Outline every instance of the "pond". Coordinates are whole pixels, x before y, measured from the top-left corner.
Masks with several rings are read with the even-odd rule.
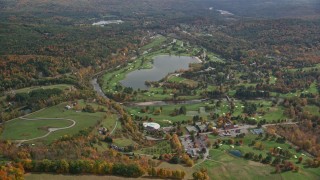
[[[242,155],[241,151],[237,150],[230,150],[229,153],[237,157],[242,157]]]
[[[125,79],[119,82],[124,86],[127,87],[131,87],[136,90],[137,89],[145,90],[149,87],[145,85],[145,81],[158,81],[165,77],[167,74],[172,73],[178,70],[184,69],[185,70],[189,68],[189,64],[192,63],[199,63],[200,61],[196,58],[185,56],[178,56],[160,55],[162,56],[157,56],[154,58],[153,65],[152,69],[146,69],[136,70],[127,74]]]

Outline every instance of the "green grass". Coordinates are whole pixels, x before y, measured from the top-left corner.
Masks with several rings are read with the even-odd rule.
[[[198,85],[198,83],[196,81],[180,77],[175,76],[171,76],[168,80],[168,82],[172,82],[184,84],[191,86],[195,86],[194,87]]]
[[[155,109],[155,110],[160,108],[160,106],[150,106],[150,108],[148,112],[146,113],[142,113],[141,110],[144,107],[127,107],[127,111],[131,114],[143,117],[147,116],[152,118],[158,123],[162,126],[165,126],[172,125],[165,120],[168,120],[172,122],[185,121],[191,120],[192,118],[191,116],[181,115],[173,116],[169,115],[174,111],[175,108],[179,109],[182,105],[176,104],[178,105],[168,105],[162,106],[162,111],[160,115],[154,115],[153,113],[153,109]],[[204,107],[210,104],[202,103],[198,103],[194,104],[187,104],[183,106],[186,106],[187,111],[198,111],[200,107]],[[206,116],[203,117],[206,118]]]
[[[254,179],[258,178],[265,179],[269,179],[273,178],[278,179],[316,179],[319,177],[320,171],[319,169],[309,168],[304,168],[302,164],[297,164],[300,168],[300,173],[291,172],[287,172],[279,174],[274,174],[274,167],[256,162],[247,160],[230,155],[227,151],[231,149],[230,145],[224,144],[218,149],[211,149],[210,152],[211,160],[206,161],[198,166],[195,167],[196,170],[202,167],[207,168],[211,178],[218,179]],[[293,149],[290,149],[288,144],[281,144],[274,141],[258,139],[256,135],[248,134],[243,140],[245,145],[239,146],[236,145],[234,149],[239,150],[244,154],[247,152],[252,152],[258,155],[261,154],[265,157],[270,148],[276,147],[280,147],[288,150],[299,157],[300,154],[296,153]],[[265,149],[261,151],[255,149],[251,146],[247,146],[252,142],[252,140],[260,141],[265,145]],[[219,138],[209,134],[209,138],[213,141]],[[289,160],[295,163],[298,159],[292,158]]]
[[[303,108],[305,110],[303,111],[308,111],[309,112],[313,115],[318,116],[320,116],[320,108],[314,105],[308,105]]]
[[[290,145],[286,143],[278,143],[275,141],[270,139],[266,140],[263,138],[259,138],[257,139],[258,136],[250,133],[243,138],[242,137],[243,143],[243,145],[239,146],[234,146],[234,149],[239,150],[244,154],[248,152],[252,152],[258,155],[261,154],[265,157],[271,148],[277,147],[281,147],[283,150],[287,150],[291,152],[292,154],[298,156],[296,157],[300,157],[301,155],[301,153],[297,153],[294,149],[295,148],[290,148]],[[261,142],[264,146],[264,150],[258,150],[251,146],[249,145],[253,142],[251,141]],[[221,138],[217,136],[209,135],[209,139],[213,142],[218,138],[226,140],[230,138]],[[232,149],[229,145],[225,144],[218,149],[219,150],[228,150]],[[296,160],[298,160],[293,157],[289,160],[292,160],[294,163]],[[235,140],[240,140],[236,138],[235,138]]]
[[[112,114],[108,114],[106,118],[102,121],[101,126],[105,127],[109,130],[107,131],[111,131],[114,127],[116,124],[116,122],[118,119],[117,115]],[[121,129],[121,126],[119,122],[116,128],[117,129]]]
[[[222,152],[218,150],[210,150],[210,154],[213,161],[208,160],[201,164],[195,167],[195,169],[206,168],[208,171],[209,176],[213,179],[267,179],[274,178],[278,176],[281,177],[278,175],[274,176],[270,173],[274,170],[272,167],[258,163],[253,163],[245,160],[241,158],[237,158],[230,155],[225,152]]]
[[[37,141],[42,141],[46,143],[49,143],[65,135],[73,135],[79,132],[79,131],[95,125],[99,121],[97,120],[102,120],[105,114],[104,112],[88,113],[86,112],[76,111],[72,109],[70,110],[66,110],[65,107],[68,103],[65,102],[55,106],[50,107],[27,116],[29,118],[63,118],[72,119],[76,121],[76,125],[70,129],[60,130],[52,133],[48,136],[42,139],[36,140]],[[12,120],[14,121],[6,122],[4,132],[1,136],[2,138],[11,139],[17,139],[29,137],[37,137],[46,133],[38,127],[51,126],[53,127],[58,126],[67,125],[70,123],[67,121],[63,121],[59,120],[57,121],[51,120],[49,125],[47,120],[41,121],[35,121],[30,123],[25,121],[19,120]],[[26,132],[25,134],[21,132]],[[78,103],[81,104],[81,101]]]
[[[58,84],[56,85],[40,86],[34,86],[26,88],[19,89],[17,90],[13,90],[17,93],[29,93],[31,91],[39,89],[51,89],[55,88],[63,90],[68,89],[73,85],[63,84]]]
[[[154,47],[159,46],[164,43],[167,39],[166,37],[160,35],[160,36],[155,37],[155,39],[150,43],[142,47],[141,50],[147,50]]]
[[[62,120],[43,120],[31,121],[20,119],[15,119],[5,124],[5,128],[4,131],[1,136],[1,139],[5,139],[18,140],[35,138],[47,134],[47,130],[49,127],[52,128],[57,128],[66,127],[72,124],[70,121]]]
[[[143,117],[147,116],[154,119],[158,123],[162,126],[166,126],[170,125],[165,120],[169,120],[172,122],[192,120],[192,116],[181,115],[175,116],[170,115],[174,110],[175,108],[179,109],[182,105],[176,104],[178,105],[166,105],[162,106],[162,111],[160,115],[153,115],[153,109],[159,109],[161,106],[150,106],[148,113],[142,113],[141,110],[144,107],[127,107],[127,111],[131,114]],[[253,118],[259,121],[264,119],[268,122],[272,123],[274,119],[276,121],[288,118],[283,114],[284,110],[281,106],[272,107],[272,102],[267,100],[251,100],[247,102],[256,103],[259,106],[257,111],[258,112]],[[187,115],[196,114],[191,111],[198,111],[200,107],[208,107],[213,109],[211,110],[207,110],[206,113],[201,115],[202,117],[207,118],[208,113],[216,113],[220,115],[220,116],[224,115],[230,111],[230,104],[226,101],[221,101],[221,104],[218,108],[216,105],[216,100],[213,105],[211,102],[204,102],[192,104],[185,104],[187,111]],[[240,101],[234,101],[235,107],[234,111],[232,115],[235,116],[242,115],[243,113],[244,104]],[[259,114],[259,112],[263,112],[266,114]],[[312,111],[314,111],[316,107],[313,107]],[[261,108],[259,105],[263,105]]]
[[[135,151],[135,153],[142,154],[154,155],[158,156],[162,154],[165,154],[172,153],[172,149],[170,143],[167,141],[160,141],[162,142],[157,142],[156,145],[151,147],[139,149],[140,150]]]
[[[63,90],[70,89],[68,88],[72,87],[72,85],[64,84],[59,84],[55,85],[41,86],[34,86],[20,89],[14,90],[12,90],[16,93],[28,93],[34,90],[41,89],[51,89],[55,88]],[[0,96],[0,100],[3,100],[7,97],[3,96],[1,98]]]
[[[311,84],[309,88],[302,90],[297,90],[296,92],[292,93],[283,94],[279,94],[279,97],[285,98],[300,97],[301,93],[311,93],[317,95],[318,93],[317,85],[315,81],[314,83]],[[277,96],[278,93],[273,92],[272,91],[271,96]]]
[[[115,138],[117,139],[113,139],[113,144],[117,145],[118,146],[123,147],[136,144],[134,141],[128,138]]]
[[[277,79],[276,77],[272,76],[270,76],[270,80],[269,83],[271,84],[275,84]]]
[[[318,68],[319,70],[320,66],[320,63],[316,64],[311,67],[305,67],[301,69],[304,71],[309,71],[313,69]],[[296,71],[300,69],[298,69],[289,69],[289,71]]]

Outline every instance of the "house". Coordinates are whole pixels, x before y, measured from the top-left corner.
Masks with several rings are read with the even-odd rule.
[[[202,133],[207,131],[208,129],[207,125],[206,124],[202,124],[200,125],[196,125],[196,126],[200,133],[201,132]]]
[[[193,131],[196,133],[198,132],[198,129],[194,126],[186,126],[187,131],[190,133]]]
[[[163,132],[168,133],[172,132],[174,129],[174,127],[172,126],[168,126],[170,127],[163,127],[162,130]]]
[[[263,134],[264,130],[263,132],[263,129],[259,128],[261,129],[254,129],[250,130],[252,134],[257,134],[255,135]]]
[[[69,110],[72,108],[70,105],[66,105],[65,107],[68,111]]]
[[[103,127],[100,127],[98,131],[99,133],[105,135],[107,132],[107,128]]]
[[[197,157],[198,155],[197,151],[195,150],[197,149],[191,148],[193,149],[188,149],[187,152],[188,155],[192,157]]]

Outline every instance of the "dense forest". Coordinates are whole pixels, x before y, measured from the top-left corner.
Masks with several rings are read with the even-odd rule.
[[[290,142],[290,148],[300,152],[305,152],[314,158],[306,159],[305,167],[315,168],[319,167],[320,147],[319,131],[320,53],[320,3],[316,0],[297,1],[291,2],[283,0],[269,2],[252,0],[227,1],[217,0],[165,0],[161,1],[149,0],[55,0],[0,0],[0,136],[6,127],[5,123],[33,112],[58,105],[64,102],[68,104],[58,110],[68,113],[69,104],[74,106],[75,113],[87,113],[88,118],[85,122],[97,116],[96,112],[102,113],[104,119],[110,118],[112,113],[116,118],[114,128],[109,135],[106,131],[99,135],[96,130],[102,128],[102,119],[71,135],[65,135],[49,143],[41,142],[35,145],[17,143],[13,140],[0,139],[0,179],[22,179],[25,172],[72,174],[112,175],[130,177],[140,177],[145,175],[167,179],[184,179],[188,171],[158,167],[158,161],[190,167],[196,166],[191,156],[187,155],[179,137],[186,132],[181,128],[187,125],[203,125],[208,121],[216,121],[217,128],[224,128],[228,125],[246,124],[251,127],[262,128],[266,123],[266,138],[280,136],[277,140],[281,143]],[[172,102],[184,101],[193,96],[200,101],[207,100],[204,112],[208,111],[206,119],[197,115],[172,123],[172,129],[167,132],[146,132],[142,121],[152,122],[158,117],[169,111],[162,107],[140,108],[141,116],[130,114],[122,103],[137,100],[141,94],[149,91],[114,85],[114,91],[105,92],[103,97],[97,95],[90,83],[93,78],[102,85],[101,73],[112,73],[118,71],[143,57],[140,65],[148,62],[148,53],[187,55],[198,58],[201,63],[190,65],[190,69],[177,71],[176,81],[170,81],[165,78],[158,82],[145,81],[148,86],[158,88],[156,94],[165,97],[160,100]],[[277,167],[276,173],[289,170],[299,172],[298,168],[288,161],[293,154],[273,148],[264,158],[253,153],[244,153],[244,159],[252,159]],[[166,142],[172,153],[163,153],[149,157],[125,153],[159,145],[149,139],[153,135]],[[169,118],[177,119],[188,114],[186,106],[170,109]],[[115,136],[130,141],[131,145],[125,146],[123,152],[111,145]],[[192,175],[194,179],[210,179],[206,169],[197,169]],[[264,119],[259,120],[253,119],[274,111],[281,114],[268,122]],[[242,138],[246,135],[242,134],[232,139],[226,140],[228,145],[243,144]],[[208,123],[208,128],[201,132],[219,135],[218,130],[213,130],[212,124]],[[148,47],[158,37],[165,39],[154,46]],[[229,111],[220,116],[217,109],[223,107]],[[264,149],[262,145],[253,143],[256,151]],[[50,133],[53,127],[37,127],[37,130],[43,128]],[[103,151],[99,148],[102,143],[109,143]],[[235,103],[243,105],[243,109],[237,111]],[[218,150],[221,142],[219,138],[214,145]],[[101,21],[109,22],[103,26],[94,24]],[[275,164],[270,160],[276,155],[286,160],[275,158]],[[78,108],[77,101],[85,103],[84,107]],[[193,132],[190,136],[194,139],[201,136]],[[205,141],[208,147],[212,146],[211,142]],[[191,113],[201,114],[200,109]],[[58,88],[52,85],[66,85]],[[179,84],[180,77],[185,82]],[[109,80],[118,76],[113,74]],[[119,130],[112,136],[114,130]],[[262,103],[256,101],[266,100]],[[200,151],[206,151],[205,147]]]

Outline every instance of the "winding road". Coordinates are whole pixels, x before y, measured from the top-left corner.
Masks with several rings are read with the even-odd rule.
[[[14,141],[18,143],[18,146],[22,145],[20,144],[28,141],[30,141],[35,140],[47,137],[49,135],[53,132],[66,129],[72,128],[74,125],[75,127],[76,121],[72,119],[60,118],[27,118],[23,116],[23,117],[18,118],[20,119],[28,121],[32,121],[47,120],[63,120],[72,122],[72,124],[70,126],[58,128],[48,128],[48,133],[45,134],[45,135],[29,139],[17,140]]]

